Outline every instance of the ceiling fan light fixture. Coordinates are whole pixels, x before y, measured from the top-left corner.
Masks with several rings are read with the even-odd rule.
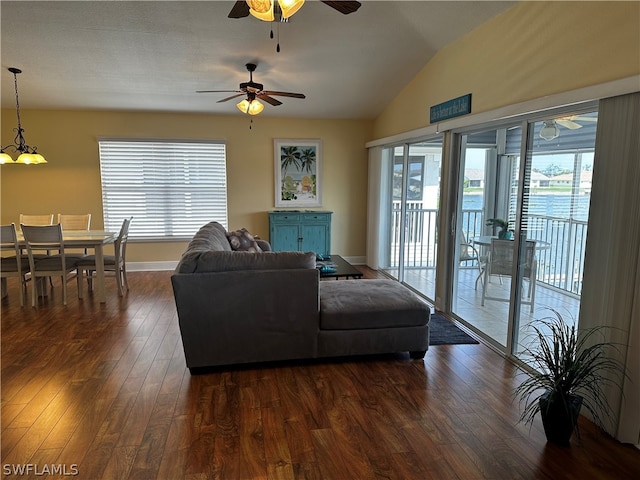
[[[301,8],[304,3],[304,0],[278,0],[282,13],[282,18],[288,18],[297,12]]]
[[[276,0],[246,0],[246,2],[249,7],[249,13],[253,16],[264,21],[271,22],[275,20],[276,6]],[[301,8],[304,3],[304,0],[277,0],[278,4],[277,5],[279,18],[286,19],[292,16]]]
[[[237,108],[243,113],[251,115],[256,115],[262,112],[264,108],[263,104],[257,100],[251,100],[245,99],[237,104]]]
[[[274,11],[274,2],[270,0],[247,0],[247,3],[250,7],[249,11],[251,15],[263,21],[271,22],[275,20]]]
[[[559,128],[554,119],[549,121],[544,121],[542,127],[540,131],[539,136],[545,140],[549,141],[554,139],[558,137],[560,133]]]
[[[246,0],[246,2],[251,9],[258,13],[265,13],[269,10],[273,8],[273,0]]]

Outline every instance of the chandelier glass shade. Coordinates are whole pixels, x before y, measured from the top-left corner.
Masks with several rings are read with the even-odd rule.
[[[37,152],[37,147],[32,147],[26,144],[24,136],[24,130],[21,125],[18,91],[17,78],[17,74],[22,73],[20,69],[13,67],[7,68],[14,76],[14,82],[16,99],[17,127],[13,130],[17,133],[13,143],[0,148],[0,164],[42,164],[47,162],[43,156]],[[4,150],[11,149],[19,154],[18,158],[14,161],[12,157]]]

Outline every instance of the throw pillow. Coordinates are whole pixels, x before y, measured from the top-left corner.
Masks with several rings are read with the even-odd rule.
[[[232,250],[237,251],[260,252],[262,251],[258,244],[255,240],[252,234],[243,228],[235,231],[227,232],[227,236],[232,249]]]

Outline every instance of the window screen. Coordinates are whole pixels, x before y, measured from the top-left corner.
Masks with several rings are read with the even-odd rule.
[[[133,216],[129,237],[133,239],[180,239],[189,238],[203,225],[211,221],[218,221],[226,227],[227,223],[226,155],[225,144],[220,142],[188,141],[146,141],[101,139],[99,143],[104,220],[105,230],[118,232],[124,218]]]

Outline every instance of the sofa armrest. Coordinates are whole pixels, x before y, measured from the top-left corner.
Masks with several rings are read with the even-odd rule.
[[[319,275],[316,269],[287,269],[283,270],[250,270],[184,274],[176,273],[171,277],[186,361],[189,368],[314,357],[317,351],[317,337],[319,317]]]

